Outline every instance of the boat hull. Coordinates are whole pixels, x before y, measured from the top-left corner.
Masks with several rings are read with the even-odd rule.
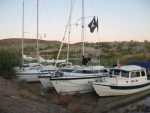
[[[41,83],[44,88],[48,88],[53,87],[53,86],[49,78],[52,76],[38,76],[39,79]]]
[[[87,77],[83,78],[81,77],[79,78],[72,77],[68,78],[60,78],[56,79],[58,78],[54,79],[52,77],[51,81],[54,87],[58,93],[64,93],[69,94],[78,93],[76,92],[81,93],[86,93],[93,92],[94,90],[91,82],[95,81],[95,77]]]
[[[140,84],[132,85],[120,85],[120,86],[102,83],[93,82],[93,85],[94,89],[99,96],[112,96],[123,95],[127,95],[137,93],[145,90],[150,89],[150,81],[147,81]]]
[[[39,72],[36,70],[29,70],[25,71],[21,71],[16,73],[16,74],[19,78],[21,80],[25,80],[27,82],[35,82],[39,81],[38,76],[39,74],[40,76],[40,72]]]

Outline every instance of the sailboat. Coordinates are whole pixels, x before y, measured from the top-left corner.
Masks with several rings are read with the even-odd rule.
[[[18,68],[16,68],[16,75],[20,78],[18,79],[25,80],[28,82],[34,82],[39,81],[39,80],[38,76],[41,75],[52,75],[50,74],[52,70],[53,71],[56,70],[57,67],[52,65],[49,65],[45,66],[40,63],[45,62],[51,63],[58,62],[64,62],[62,61],[46,60],[41,57],[39,57],[38,44],[38,39],[39,35],[38,30],[38,0],[37,1],[37,58],[28,57],[25,55],[24,54],[24,48],[23,44],[25,43],[23,43],[24,37],[24,0],[23,1],[23,20],[22,35],[22,66],[21,66]],[[37,60],[37,63],[34,63],[24,64],[24,60],[28,60],[29,61],[33,60]]]
[[[75,69],[75,70],[70,73],[71,74],[66,75],[62,73],[61,74],[57,73],[55,75],[57,76],[55,77],[50,78],[51,83],[52,81],[53,86],[56,90],[59,93],[70,94],[78,92],[81,93],[86,93],[94,91],[94,89],[92,85],[92,82],[96,80],[96,79],[107,75],[110,72],[103,66],[86,66],[86,63],[92,59],[88,58],[84,58],[84,17],[84,0],[82,0],[82,33],[83,47],[83,58],[82,62],[83,66],[80,67]]]
[[[75,67],[73,66],[71,62],[68,62],[69,50],[69,45],[70,31],[71,16],[72,8],[74,3],[73,0],[71,0],[70,14],[66,28],[64,34],[62,42],[60,46],[60,47],[57,57],[57,61],[56,59],[57,63],[55,63],[55,67],[56,65],[59,61],[63,61],[61,60],[59,60],[60,53],[63,45],[64,41],[67,31],[68,27],[69,27],[68,44],[67,55],[67,60],[64,62],[60,63],[60,64],[57,69],[55,73],[61,73],[65,74],[66,75],[73,71]],[[51,75],[45,75],[47,76],[39,75],[38,77],[43,87],[46,88],[53,87],[53,86],[49,78],[56,76],[58,75],[54,75],[54,73],[51,73]],[[66,66],[61,66],[64,65]]]
[[[36,58],[30,57],[26,55],[24,55],[24,33],[25,35],[24,28],[24,0],[23,1],[23,9],[22,22],[22,65],[20,66],[18,66],[14,68],[16,72],[22,69],[35,66],[36,65],[38,64],[36,63],[34,63],[24,64],[24,60],[28,61],[32,61],[38,59]]]

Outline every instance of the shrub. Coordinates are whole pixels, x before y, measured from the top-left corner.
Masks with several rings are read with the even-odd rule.
[[[7,77],[14,76],[15,75],[15,71],[14,71],[13,67],[17,66],[21,64],[21,55],[17,52],[2,50],[0,50],[0,63],[1,61],[0,66],[0,75],[3,76]]]
[[[150,52],[150,42],[147,40],[144,41],[145,48],[147,52]]]

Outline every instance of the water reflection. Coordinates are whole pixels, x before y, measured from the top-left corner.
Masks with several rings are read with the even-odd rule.
[[[99,97],[99,99],[96,106],[94,110],[94,113],[133,113],[148,112],[150,113],[150,90],[148,90],[146,91],[132,95],[123,96],[111,97]]]
[[[129,104],[128,106],[121,108],[120,107],[117,111],[121,113],[126,113],[131,112],[129,113],[136,112],[150,112],[150,97],[147,97],[142,100],[137,102],[136,102],[132,104]]]

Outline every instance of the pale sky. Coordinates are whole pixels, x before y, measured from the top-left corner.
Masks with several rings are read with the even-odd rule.
[[[85,41],[91,42],[95,42],[99,41],[101,42],[108,41],[106,42],[113,41],[131,41],[129,40],[139,41],[150,40],[150,0],[85,0],[85,17],[92,16],[98,16],[99,20],[99,31],[95,30],[94,33],[90,33],[90,31],[87,25],[94,18],[89,18],[85,19]],[[69,18],[70,4],[70,0],[39,0],[39,36],[44,40],[56,40],[61,41],[63,37],[68,18]],[[15,38],[22,38],[22,7],[23,0],[0,0],[0,39]],[[37,20],[36,13],[37,15],[36,8],[36,4],[37,0],[25,0],[25,16],[24,20],[25,38],[32,38],[36,39]],[[81,18],[82,12],[81,13],[82,4],[81,0],[75,0],[72,16],[72,24],[75,24],[78,19]],[[71,28],[71,35],[70,39],[71,43],[77,42],[81,41],[81,27],[79,24],[78,26],[72,25]],[[68,35],[66,35],[65,41],[66,43],[68,39]],[[44,38],[42,34],[46,34],[46,38]],[[78,20],[78,24],[82,23]]]

